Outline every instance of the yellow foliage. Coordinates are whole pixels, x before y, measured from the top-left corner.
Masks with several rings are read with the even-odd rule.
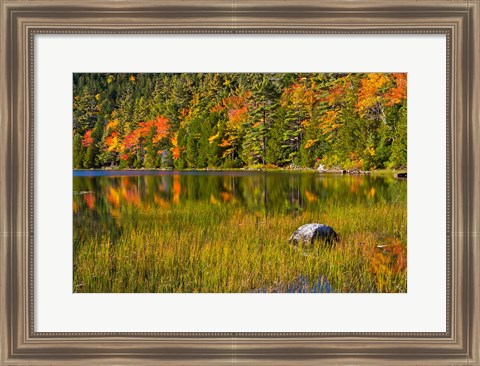
[[[210,136],[208,140],[211,145],[215,140],[219,138],[219,132],[216,132],[218,133],[212,136]]]
[[[308,149],[314,145],[318,140],[315,140],[311,139],[307,141],[304,146],[305,149]]]
[[[113,136],[109,141],[110,144],[109,144],[107,149],[109,152],[116,151],[119,145],[119,140],[118,136]]]
[[[311,125],[309,124],[311,124],[309,120],[305,120],[301,122],[301,125],[306,128],[307,127]]]
[[[112,131],[117,131],[118,123],[119,123],[118,119],[114,119],[110,121],[109,121],[106,127],[107,130]]]
[[[100,95],[99,93],[95,95],[95,99],[98,101],[99,101],[101,97],[101,93]]]
[[[387,74],[381,73],[370,73],[366,78],[362,79],[361,86],[356,107],[361,114],[364,114],[364,112],[375,105],[382,100],[381,89],[390,81]]]

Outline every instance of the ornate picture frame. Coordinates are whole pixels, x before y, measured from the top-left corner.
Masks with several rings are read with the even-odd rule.
[[[71,0],[48,1],[40,0],[28,1],[0,0],[1,17],[0,204],[0,365],[6,365],[169,364],[348,364],[480,365],[480,232],[479,201],[480,185],[480,64],[480,5],[479,1],[349,1],[220,1],[210,2],[190,1],[141,1],[75,2]],[[445,34],[447,39],[447,224],[447,331],[440,333],[139,333],[42,333],[34,330],[34,200],[34,105],[33,42],[36,34],[96,34],[240,34]]]

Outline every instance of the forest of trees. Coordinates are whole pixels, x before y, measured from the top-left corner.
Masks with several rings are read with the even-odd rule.
[[[171,169],[290,167],[315,168],[319,165],[349,169],[392,169],[405,168],[407,163],[407,107],[406,103],[407,75],[403,73],[361,73],[347,74],[289,73],[275,74],[255,73],[109,74],[82,74],[73,75],[73,165],[75,169],[106,168]]]

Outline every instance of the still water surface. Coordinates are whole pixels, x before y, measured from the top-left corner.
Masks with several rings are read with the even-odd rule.
[[[226,171],[101,171],[87,170],[89,171],[74,171],[73,187],[74,213],[77,218],[95,211],[100,219],[118,215],[120,206],[129,206],[142,207],[178,205],[188,202],[208,202],[214,205],[225,205],[240,206],[269,215],[293,213],[299,211],[316,209],[321,205],[338,206],[363,203],[368,206],[377,203],[396,203],[406,200],[406,180],[397,180],[392,177],[365,175],[339,175],[321,174],[314,172],[294,172]]]

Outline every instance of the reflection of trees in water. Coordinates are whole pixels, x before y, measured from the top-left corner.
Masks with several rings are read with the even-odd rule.
[[[251,174],[219,173],[214,174],[204,173],[186,174],[182,173],[113,177],[74,177],[74,219],[80,218],[77,224],[92,228],[102,224],[119,226],[116,219],[121,216],[121,210],[133,206],[140,209],[153,207],[167,208],[173,205],[179,205],[188,201],[202,201],[214,205],[232,205],[263,214],[294,214],[307,210],[321,210],[328,207],[361,204],[369,205],[382,202],[406,202],[406,182],[384,177],[364,176],[322,175],[313,173],[253,172]],[[105,227],[101,226],[99,232],[103,232]]]
[[[88,193],[77,191],[74,195],[73,205],[74,209],[73,217],[74,243],[74,251],[85,241],[92,238],[95,235],[100,243],[103,238],[110,238],[111,243],[115,243],[122,235],[122,227],[118,220],[113,216],[111,207],[105,203],[103,199],[96,199],[99,195],[94,189],[96,185],[88,184],[89,189]]]

